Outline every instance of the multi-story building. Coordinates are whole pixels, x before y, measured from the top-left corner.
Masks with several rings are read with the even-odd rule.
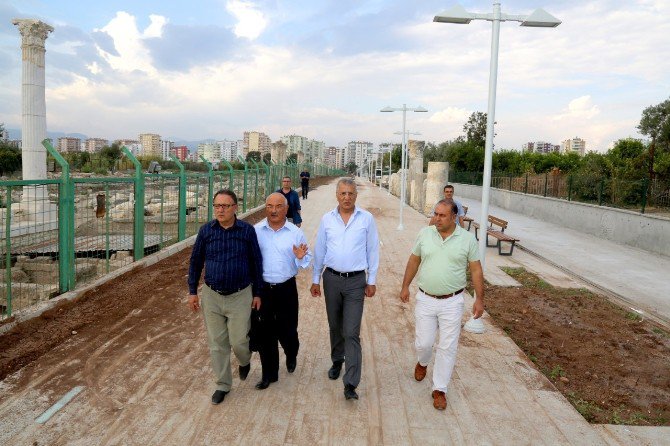
[[[347,148],[345,155],[344,165],[346,166],[349,162],[353,161],[357,167],[362,167],[369,159],[373,149],[373,144],[370,142],[357,141],[353,141],[348,143]]]
[[[240,155],[244,156],[243,153],[243,140],[229,140],[225,139],[221,141],[218,141],[220,156],[219,161],[222,160],[232,161],[237,160]]]
[[[0,140],[4,141],[8,141],[9,139],[9,134],[7,130],[3,128],[1,132],[0,130]]]
[[[181,145],[183,146],[176,146],[171,149],[171,154],[173,155],[181,161],[186,161],[189,153],[188,148],[189,147]]]
[[[577,153],[581,156],[585,156],[586,145],[586,141],[580,138],[576,137],[575,138],[564,140],[561,145],[561,153]]]
[[[336,168],[338,155],[338,148],[333,146],[324,149],[323,157],[323,161],[326,165],[331,167]]]
[[[219,144],[216,142],[212,141],[198,144],[197,151],[198,156],[196,157],[196,161],[200,160],[199,159],[199,155],[202,155],[204,158],[213,163],[219,162],[221,159],[221,150]]]
[[[534,142],[529,142],[522,145],[522,152],[541,153],[546,153],[559,152],[560,150],[560,145],[555,145],[551,143],[543,141],[538,141]]]
[[[309,152],[310,144],[309,139],[303,136],[293,134],[291,135],[285,135],[280,138],[281,142],[286,145],[286,152],[287,156],[293,154],[297,154],[301,153],[304,155]]]
[[[60,152],[81,152],[81,139],[73,137],[58,137],[58,145],[57,150]]]
[[[170,155],[172,152],[173,147],[174,149],[174,142],[172,141],[166,140],[162,140],[160,141],[161,151],[161,159],[165,160],[169,160],[170,159]]]
[[[248,153],[253,151],[257,151],[261,153],[261,157],[266,154],[269,154],[271,150],[271,140],[265,133],[254,131],[245,131],[243,135],[243,155],[245,158]]]
[[[109,141],[105,139],[101,138],[90,138],[84,141],[84,146],[86,151],[92,153],[101,152],[102,148],[108,145]]]
[[[147,133],[145,134],[139,134],[139,141],[142,146],[144,156],[145,155],[150,155],[162,157],[161,142],[160,135],[156,134]]]
[[[321,141],[311,140],[309,142],[309,151],[307,157],[307,162],[314,162],[323,161],[325,149],[325,143]]]

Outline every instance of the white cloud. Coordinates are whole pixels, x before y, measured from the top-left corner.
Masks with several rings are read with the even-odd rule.
[[[234,31],[237,36],[246,38],[250,40],[256,39],[263,31],[267,25],[267,20],[261,11],[258,10],[256,5],[250,2],[241,0],[229,0],[226,5],[226,9],[235,16],[238,22],[235,26]]]
[[[566,109],[564,109],[562,113],[553,118],[556,120],[569,119],[584,119],[589,120],[600,114],[600,110],[597,105],[593,105],[592,100],[590,95],[585,95],[572,100],[568,105]]]
[[[430,122],[435,123],[453,123],[455,122],[462,125],[468,118],[472,112],[463,108],[453,107],[449,107],[445,109],[437,112],[432,115],[429,119]]]

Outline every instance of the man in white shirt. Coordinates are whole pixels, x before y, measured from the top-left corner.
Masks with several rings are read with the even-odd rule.
[[[356,182],[350,178],[341,178],[337,184],[336,195],[338,206],[324,215],[321,220],[317,235],[311,292],[312,296],[320,296],[320,277],[323,271],[325,302],[330,332],[331,354],[332,366],[328,372],[329,379],[334,380],[339,377],[342,365],[346,361],[345,373],[343,378],[345,399],[359,399],[356,390],[361,378],[362,354],[360,342],[360,329],[365,297],[373,297],[376,291],[376,278],[379,261],[379,240],[375,222],[371,213],[355,206],[357,195]]]
[[[288,207],[287,199],[280,193],[274,192],[266,200],[266,218],[254,226],[263,258],[263,278],[261,316],[261,328],[260,353],[262,368],[262,379],[256,385],[257,389],[262,390],[278,380],[279,362],[278,341],[282,347],[286,356],[286,366],[289,373],[293,373],[296,367],[299,342],[297,329],[299,304],[295,277],[299,268],[308,268],[311,258],[303,231],[286,219]]]

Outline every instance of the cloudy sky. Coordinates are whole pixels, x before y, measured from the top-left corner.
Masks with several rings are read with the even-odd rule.
[[[136,138],[139,133],[152,132],[172,139],[240,139],[244,130],[264,131],[274,140],[292,132],[339,146],[351,140],[398,141],[402,123],[402,113],[379,113],[382,106],[424,106],[430,113],[407,113],[407,130],[423,134],[420,138],[438,143],[459,136],[470,112],[487,110],[491,23],[477,20],[468,25],[432,23],[433,16],[456,3],[448,0],[206,0],[180,1],[0,0],[0,120],[8,128],[21,128],[21,56],[19,31],[11,22],[13,18],[39,18],[56,28],[46,42],[47,129],[107,138]],[[496,148],[519,148],[526,141],[543,140],[555,143],[576,135],[587,140],[587,149],[604,151],[615,139],[638,135],[635,128],[644,108],[670,98],[670,2],[666,0],[567,0],[555,1],[503,0],[503,13],[526,14],[541,6],[564,22],[553,29],[521,28],[514,21],[501,24],[496,122]],[[491,1],[465,0],[460,3],[472,12],[490,12]]]

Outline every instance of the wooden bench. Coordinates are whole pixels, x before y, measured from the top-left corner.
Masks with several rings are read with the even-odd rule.
[[[494,216],[489,215],[488,219],[489,225],[486,232],[486,247],[497,247],[498,249],[499,255],[510,256],[512,255],[515,243],[520,240],[505,233],[504,232],[508,225],[508,222]],[[502,242],[510,243],[511,245],[509,252],[502,252]],[[475,229],[475,236],[478,241],[478,232],[480,225],[473,221],[472,225]],[[494,237],[498,241],[494,244],[489,244],[489,236]],[[494,227],[496,226],[500,228],[499,230]]]
[[[461,219],[463,223],[467,223],[468,224],[467,229],[469,232],[474,219],[471,217],[467,216],[468,208],[468,206],[463,205],[462,207],[464,212],[464,215]]]

